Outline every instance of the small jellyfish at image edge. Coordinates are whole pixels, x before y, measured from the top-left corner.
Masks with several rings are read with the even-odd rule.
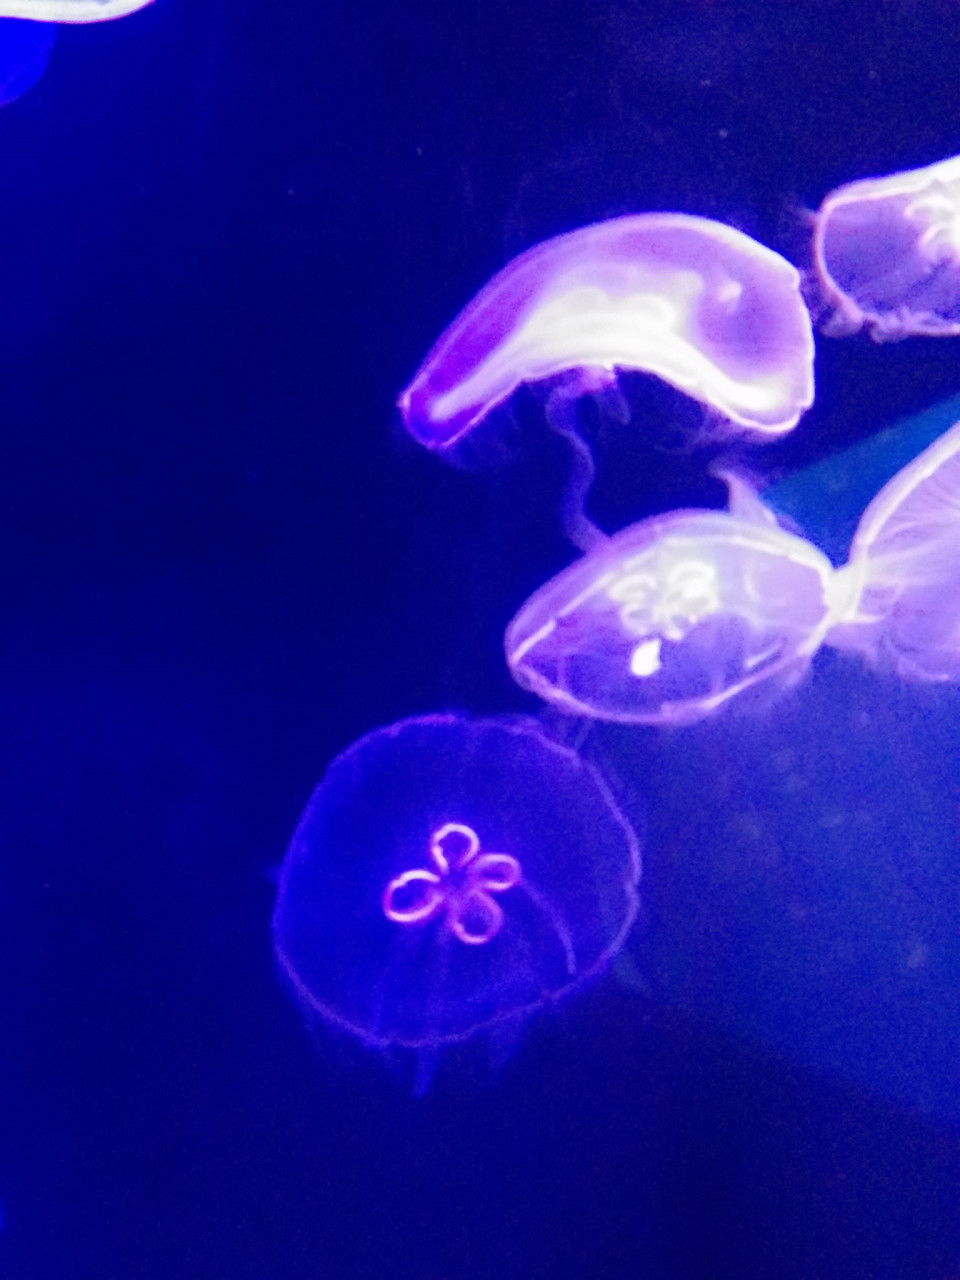
[[[331,763],[307,806],[281,869],[272,930],[279,964],[305,1008],[374,1047],[431,1050],[513,1021],[561,999],[601,970],[622,946],[638,909],[639,841],[600,773],[572,750],[548,739],[533,720],[473,720],[452,713],[410,719],[377,730],[355,743]]]
[[[810,542],[779,527],[774,517],[746,485],[729,476],[732,511],[682,510],[646,519],[618,533],[541,587],[521,608],[506,630],[505,647],[510,672],[519,684],[568,714],[629,724],[686,725],[716,713],[734,698],[764,681],[768,692],[793,684],[803,675],[845,603],[846,582],[838,578],[828,559]]]
[[[146,6],[152,0],[0,0],[0,17],[18,18],[47,23],[89,23],[110,20],[126,16]]]
[[[824,199],[815,219],[814,250],[816,273],[830,316],[822,328],[837,337],[866,327],[874,341],[894,340],[914,335],[943,336],[960,335],[960,156],[952,157],[923,168],[853,182],[836,189]]]
[[[28,92],[41,78],[46,70],[56,34],[56,25],[0,17],[0,107],[8,105]]]
[[[813,401],[813,336],[796,269],[780,255],[726,224],[686,214],[644,213],[590,225],[541,243],[514,259],[485,286],[444,332],[398,401],[408,431],[424,445],[439,452],[451,450],[521,384],[575,374],[572,383],[561,388],[564,399],[614,382],[617,369],[653,374],[723,417],[730,433],[777,436],[790,430]]]
[[[829,633],[830,644],[860,653],[873,667],[891,672],[908,681],[960,681],[960,426],[958,422],[887,482],[866,508],[856,528],[847,564],[838,574],[847,581],[843,592],[850,602],[841,622]]]

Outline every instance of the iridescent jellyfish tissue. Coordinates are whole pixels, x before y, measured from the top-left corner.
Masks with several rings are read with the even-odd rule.
[[[770,689],[795,682],[806,670],[840,611],[842,585],[828,559],[808,541],[783,529],[746,487],[731,481],[733,511],[683,510],[646,519],[613,536],[537,590],[511,621],[505,636],[506,660],[516,681],[569,714],[631,724],[668,725],[691,723],[715,713],[732,699],[763,682]]]
[[[914,170],[852,182],[827,195],[816,217],[814,247],[817,272],[824,296],[833,313],[826,330],[844,334],[866,327],[876,342],[914,335],[947,336],[960,334],[960,155]]]
[[[842,575],[848,580],[844,591],[850,602],[842,623],[831,632],[830,643],[862,653],[872,665],[913,681],[960,681],[960,426],[958,422],[899,472],[879,491],[860,519]]]
[[[813,399],[813,338],[797,271],[782,257],[729,225],[685,214],[644,213],[590,225],[542,243],[515,258],[486,285],[444,332],[399,400],[408,430],[427,447],[441,452],[452,449],[520,385],[575,372],[585,392],[614,377],[617,369],[651,373],[709,407],[737,434],[778,435],[790,430]]]
[[[599,773],[572,751],[548,739],[534,722],[523,720],[473,720],[450,714],[410,719],[378,730],[357,742],[332,763],[306,808],[283,865],[273,923],[278,961],[307,1009],[376,1047],[435,1048],[521,1017],[562,998],[604,967],[621,946],[636,914],[640,856],[637,838]]]

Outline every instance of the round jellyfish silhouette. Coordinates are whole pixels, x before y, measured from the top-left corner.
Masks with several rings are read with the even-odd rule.
[[[960,426],[958,422],[887,482],[864,511],[853,538],[848,563],[837,573],[850,581],[844,590],[850,602],[843,622],[831,631],[830,644],[857,651],[873,665],[913,681],[960,681]]]
[[[40,22],[68,23],[87,23],[109,20],[126,16],[146,6],[152,0],[0,0],[0,17],[22,18]]]
[[[920,169],[852,182],[833,191],[824,200],[816,217],[814,240],[815,265],[823,293],[834,314],[825,326],[827,333],[846,334],[866,326],[875,342],[915,335],[944,336],[960,334],[960,157],[952,157]]]
[[[685,724],[703,719],[761,681],[790,685],[804,673],[842,607],[839,584],[829,560],[811,543],[780,528],[756,497],[733,485],[734,511],[681,510],[647,519],[624,530],[545,584],[523,605],[506,630],[505,645],[508,666],[517,682],[564,712],[602,720],[651,725]]]
[[[640,858],[638,840],[599,773],[574,752],[547,739],[532,720],[473,720],[447,713],[412,719],[379,729],[358,741],[332,763],[307,806],[282,867],[273,925],[278,962],[306,1007],[375,1047],[433,1048],[526,1014],[564,996],[600,970],[620,948],[636,914]]]
[[[490,281],[444,332],[398,401],[408,431],[424,445],[438,451],[450,451],[521,384],[575,373],[574,385],[563,388],[564,398],[614,382],[616,369],[651,373],[720,414],[733,434],[779,435],[791,429],[813,400],[813,336],[796,269],[781,256],[728,225],[686,214],[644,213],[590,225],[542,243],[515,258]]]

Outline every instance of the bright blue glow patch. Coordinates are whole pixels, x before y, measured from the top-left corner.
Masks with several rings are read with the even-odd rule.
[[[876,433],[868,439],[806,468],[763,491],[761,495],[763,502],[778,514],[792,520],[837,565],[844,562],[859,519],[870,501],[886,482],[960,418],[960,398],[958,394]]]
[[[56,35],[56,25],[3,17],[0,21],[0,106],[5,106],[25,94],[38,82],[45,72]]]

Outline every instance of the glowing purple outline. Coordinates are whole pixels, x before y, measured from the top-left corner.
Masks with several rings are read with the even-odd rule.
[[[520,882],[522,874],[519,861],[510,855],[501,853],[480,853],[480,839],[473,829],[463,824],[451,822],[445,824],[431,835],[429,849],[436,871],[421,868],[407,870],[388,882],[382,898],[384,914],[393,922],[404,924],[424,923],[444,910],[449,929],[462,942],[469,945],[484,945],[498,933],[503,923],[503,910],[490,894],[504,892]],[[414,882],[427,887],[419,902],[408,909],[397,908],[394,904],[395,895]],[[452,864],[442,846],[452,834],[467,840],[467,849]],[[471,932],[463,922],[468,909],[477,910],[487,919],[482,932]],[[464,873],[462,885],[455,883],[454,873]]]
[[[917,169],[853,181],[837,188],[826,195],[816,215],[813,247],[817,272],[825,297],[835,314],[821,327],[830,336],[844,336],[867,326],[874,341],[880,342],[910,336],[955,336],[960,333],[960,320],[950,320],[933,310],[916,309],[905,303],[882,310],[862,304],[837,281],[830,267],[826,241],[832,216],[858,206],[862,217],[871,214],[874,225],[860,235],[882,235],[885,222],[904,231],[912,225],[916,229],[914,250],[917,260],[912,279],[896,256],[889,266],[890,274],[899,273],[904,297],[922,281],[923,270],[932,274],[943,268],[958,272],[960,262],[960,156],[954,156]]]
[[[673,213],[641,213],[588,225],[538,244],[510,261],[483,287],[442,333],[398,401],[408,431],[426,447],[439,451],[450,450],[524,382],[536,382],[576,370],[584,392],[611,383],[618,368],[651,373],[718,412],[737,430],[772,437],[790,431],[812,402],[814,345],[810,317],[800,292],[800,273],[782,256],[729,225],[693,215]],[[757,342],[747,342],[743,331],[723,362],[723,326],[734,315],[743,330],[753,324]]]

